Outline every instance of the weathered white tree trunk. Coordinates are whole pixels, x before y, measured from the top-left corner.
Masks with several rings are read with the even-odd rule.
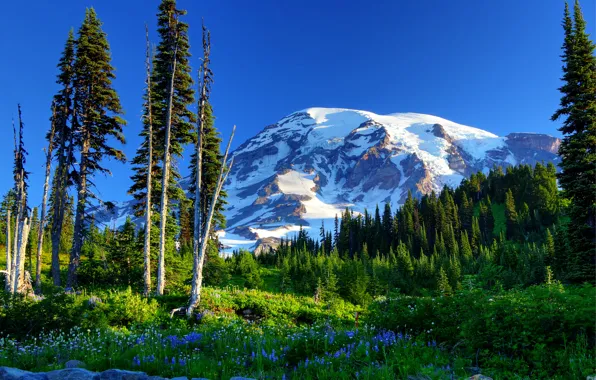
[[[226,168],[228,154],[235,131],[236,126],[234,126],[222,161],[219,175],[215,190],[212,199],[207,217],[200,241],[198,253],[196,247],[193,252],[196,252],[191,291],[189,305],[185,313],[190,317],[199,303],[202,288],[203,270],[204,260],[207,246],[209,239],[209,233],[218,197],[232,167],[233,163],[233,158],[228,167]],[[195,232],[201,227],[195,225]]]
[[[55,131],[55,107],[53,107],[53,114],[50,133],[46,155],[46,164],[45,179],[43,191],[43,195],[41,209],[41,215],[39,223],[37,242],[37,250],[36,254],[37,258],[36,267],[35,288],[38,293],[41,291],[41,269],[43,237],[43,233],[46,221],[47,203],[52,156],[54,135]]]
[[[203,85],[201,97],[200,112],[199,120],[200,124],[198,131],[196,151],[196,177],[194,207],[194,220],[193,243],[193,273],[192,286],[189,304],[191,305],[187,309],[187,317],[191,316],[194,308],[193,305],[198,305],[200,294],[200,286],[195,286],[202,280],[202,276],[199,276],[198,272],[203,270],[199,257],[199,244],[200,246],[202,232],[201,227],[201,212],[200,197],[202,181],[202,145],[204,114],[204,98],[203,98],[205,90]]]
[[[15,218],[15,226],[13,234],[14,234],[12,244],[13,245],[12,250],[13,254],[11,264],[11,275],[10,279],[11,283],[11,291],[13,290],[15,281],[16,281],[15,277],[17,262],[18,252],[19,248],[20,226],[21,228],[20,222],[22,218],[22,212],[21,195],[20,180],[18,180],[17,185],[17,194],[16,198],[17,208],[17,212]],[[17,178],[21,176],[18,174]]]
[[[6,261],[5,284],[5,291],[10,292],[12,288],[11,287],[12,283],[11,279],[12,267],[12,257],[11,250],[12,252],[11,241],[11,212],[9,208],[7,211],[7,217],[6,221],[7,225],[6,232]]]
[[[17,213],[15,226],[14,253],[12,258],[11,279],[12,292],[17,293],[21,286],[23,277],[25,249],[30,227],[27,216],[25,184],[24,155],[23,142],[23,125],[20,104],[18,108],[19,118],[19,129],[18,148],[16,142],[16,129],[15,132],[15,169],[16,173],[15,178]],[[22,245],[24,240],[25,246]]]
[[[19,223],[19,227],[18,250],[16,254],[14,278],[13,279],[13,293],[15,294],[23,292],[24,275],[25,253],[29,235],[30,227],[30,223],[28,218],[24,217]]]
[[[147,77],[146,81],[147,87],[148,137],[148,156],[147,179],[146,209],[145,222],[144,256],[144,295],[149,296],[151,289],[151,277],[150,254],[151,228],[152,220],[151,216],[152,206],[151,202],[152,182],[152,170],[153,160],[152,141],[153,137],[152,120],[151,76],[150,45],[148,28],[145,24],[146,34],[146,41],[147,45],[146,50],[146,63]]]
[[[165,234],[168,208],[167,207],[168,201],[167,192],[169,185],[169,179],[171,163],[170,143],[171,135],[172,110],[173,104],[174,85],[177,57],[177,42],[176,45],[172,65],[168,104],[166,115],[166,127],[165,136],[164,157],[162,171],[162,181],[160,215],[160,234],[158,264],[157,283],[156,295],[163,295],[165,284],[165,252],[166,238]]]
[[[197,133],[198,135],[195,149],[196,159],[196,177],[194,202],[194,220],[193,243],[193,274],[191,294],[189,303],[192,305],[198,304],[199,296],[196,294],[201,290],[193,284],[198,283],[198,273],[200,264],[199,255],[199,249],[202,232],[201,227],[202,223],[201,218],[201,199],[202,173],[202,143],[205,113],[205,105],[208,94],[209,76],[208,69],[210,49],[210,45],[206,39],[205,28],[203,25],[203,42],[204,54],[203,63],[199,72],[199,80],[201,83],[201,91],[199,103],[199,113]],[[187,308],[187,317],[191,316],[194,308]]]

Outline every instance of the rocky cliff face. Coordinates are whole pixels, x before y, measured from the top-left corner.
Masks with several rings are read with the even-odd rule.
[[[266,248],[274,246],[276,240],[304,228],[314,228],[315,235],[323,222],[329,230],[332,226],[334,217],[348,207],[360,212],[390,202],[393,207],[403,203],[409,190],[416,196],[441,190],[444,185],[457,186],[462,179],[478,171],[486,172],[495,165],[505,166],[541,162],[558,162],[559,139],[543,134],[513,133],[502,138],[483,130],[459,124],[434,116],[410,113],[379,115],[370,112],[344,109],[312,108],[294,113],[265,128],[234,151],[235,163],[226,185],[229,197],[227,211],[228,229],[221,232],[221,241],[231,249],[241,247],[253,248],[259,244]],[[132,208],[130,203],[117,205],[114,212],[100,212],[96,217],[117,225],[122,224]]]

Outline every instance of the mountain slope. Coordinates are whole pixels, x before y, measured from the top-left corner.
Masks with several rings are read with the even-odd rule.
[[[508,166],[524,163],[557,162],[558,139],[545,135],[516,133],[501,137],[483,130],[459,124],[434,116],[412,113],[378,115],[370,112],[344,109],[311,108],[292,114],[269,126],[236,149],[234,167],[227,184],[230,205],[227,210],[228,230],[221,240],[235,240],[229,244],[234,245],[242,238],[249,239],[248,245],[262,238],[279,238],[302,227],[318,228],[327,219],[327,228],[331,227],[331,220],[348,206],[359,212],[389,202],[394,206],[403,203],[409,191],[418,196],[442,189],[444,185],[457,186],[463,178],[478,171],[487,171],[494,165]]]
[[[507,166],[526,163],[532,165],[538,162],[558,162],[559,139],[541,134],[514,133],[501,137],[480,129],[463,125],[435,116],[412,113],[380,115],[365,111],[325,108],[310,108],[292,114],[269,126],[237,148],[233,153],[235,160],[226,187],[228,193],[227,230],[220,233],[221,241],[229,248],[274,245],[277,239],[303,228],[319,228],[323,222],[328,230],[333,224],[332,219],[348,206],[358,212],[391,202],[392,207],[403,203],[409,191],[418,196],[442,189],[444,185],[457,186],[462,179],[478,171],[487,171],[495,165]],[[95,218],[119,226],[130,213],[132,202],[117,205],[114,213],[102,211]]]

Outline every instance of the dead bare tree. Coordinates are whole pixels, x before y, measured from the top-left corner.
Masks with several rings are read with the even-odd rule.
[[[218,198],[225,182],[232,168],[233,162],[233,156],[228,166],[227,159],[232,140],[235,132],[236,126],[234,126],[223,157],[220,171],[215,191],[214,191],[204,228],[200,237],[199,249],[194,248],[194,252],[197,252],[194,259],[195,263],[193,266],[193,275],[190,299],[188,307],[186,309],[186,313],[188,317],[192,316],[193,311],[199,305],[202,287],[203,271],[203,267],[206,250],[209,239],[209,233]],[[200,225],[195,225],[195,232],[201,229]],[[200,160],[199,155],[197,159]]]
[[[150,253],[150,248],[152,216],[152,206],[151,202],[152,184],[153,152],[152,148],[153,142],[152,98],[151,97],[151,69],[150,44],[148,26],[145,24],[146,36],[146,74],[147,96],[147,112],[148,134],[147,138],[148,150],[147,184],[146,199],[145,231],[144,244],[144,295],[149,296],[151,289],[151,276]]]
[[[26,179],[28,174],[24,168],[26,151],[24,148],[23,134],[24,126],[20,104],[18,106],[19,124],[18,147],[16,148],[15,161],[15,182],[17,197],[17,213],[15,237],[16,242],[12,262],[11,277],[13,294],[21,291],[24,277],[25,251],[29,235],[30,223],[28,217],[26,189]]]
[[[203,134],[205,114],[205,107],[210,94],[211,86],[213,79],[212,72],[209,67],[210,59],[210,33],[203,23],[202,27],[203,33],[203,54],[202,64],[199,70],[199,83],[201,83],[201,91],[199,101],[199,116],[197,120],[197,139],[195,148],[196,160],[196,177],[194,203],[194,220],[193,243],[193,291],[195,288],[194,284],[198,281],[198,272],[201,265],[199,257],[199,250],[202,232],[201,227],[202,223],[201,218],[201,198],[200,194],[202,183],[202,162]],[[190,304],[197,303],[192,299],[196,298],[191,290],[191,295]],[[192,309],[188,315],[192,314]]]
[[[178,33],[176,32],[175,40],[176,40],[173,57],[173,61],[171,65],[171,78],[169,88],[168,107],[167,105],[164,155],[162,172],[161,206],[160,207],[160,233],[159,248],[158,265],[157,284],[156,295],[163,295],[165,284],[165,258],[166,238],[165,234],[166,230],[167,212],[168,196],[167,192],[169,185],[171,161],[170,142],[171,136],[172,112],[174,89],[174,84],[177,60],[178,42]],[[177,24],[176,19],[173,20],[176,24],[175,28],[177,29]]]
[[[55,106],[55,102],[52,103],[52,115],[51,128],[48,137],[48,147],[46,151],[46,160],[45,177],[41,210],[41,214],[39,224],[37,242],[37,258],[36,267],[35,288],[37,293],[41,293],[41,268],[42,254],[43,236],[46,220],[48,191],[49,187],[49,181],[51,169],[52,155],[54,142],[56,111]]]
[[[12,241],[12,254],[10,266],[9,291],[12,292],[13,288],[14,276],[15,272],[16,258],[18,247],[18,226],[20,214],[20,204],[18,199],[19,189],[19,185],[20,181],[19,178],[20,174],[17,168],[17,164],[19,155],[18,150],[18,141],[17,132],[14,119],[12,120],[14,143],[14,166],[15,164],[14,173],[15,199],[15,211],[16,211],[14,216],[15,222]]]

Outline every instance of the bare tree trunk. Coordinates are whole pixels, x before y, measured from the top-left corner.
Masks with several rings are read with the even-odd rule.
[[[19,223],[19,231],[18,250],[16,255],[15,268],[14,278],[13,283],[13,293],[15,294],[23,292],[24,275],[25,255],[26,247],[29,235],[30,227],[30,222],[28,218],[24,217]]]
[[[28,218],[26,217],[27,211],[26,203],[25,182],[24,158],[23,139],[23,125],[20,105],[18,105],[19,123],[19,129],[18,150],[15,146],[15,177],[16,191],[17,213],[15,230],[14,253],[12,260],[11,278],[12,284],[12,289],[13,293],[17,293],[22,283],[25,260],[25,249],[23,246],[23,241],[27,242],[29,230]],[[16,130],[15,132],[15,143],[16,141]],[[27,236],[24,236],[25,232]]]
[[[199,74],[199,81],[201,84],[201,92],[199,100],[199,113],[197,131],[197,140],[195,148],[196,160],[196,177],[194,202],[194,220],[193,243],[193,276],[191,293],[189,305],[198,305],[199,296],[197,295],[200,291],[199,287],[193,285],[199,282],[198,274],[200,265],[199,254],[199,250],[202,232],[201,209],[202,164],[202,143],[206,101],[209,95],[211,77],[209,69],[210,43],[210,36],[203,24],[203,47],[204,53],[203,62]],[[187,308],[187,317],[191,316],[194,308]]]
[[[54,185],[54,196],[52,220],[51,240],[52,244],[52,255],[51,270],[54,286],[61,286],[60,265],[60,246],[66,203],[67,193],[66,189],[69,175],[70,163],[73,152],[73,145],[71,140],[67,149],[65,147],[67,140],[63,131],[61,135],[60,147],[61,151],[57,169],[58,173]]]
[[[87,156],[89,149],[89,136],[86,136],[83,144],[83,148],[81,152],[81,156],[79,172],[79,180],[77,184],[77,203],[75,216],[74,235],[73,243],[70,254],[66,288],[69,289],[73,289],[77,284],[77,271],[80,261],[80,256],[83,243],[84,223],[84,217],[86,204],[87,192],[86,172],[87,168]]]
[[[46,219],[46,213],[49,184],[49,179],[51,170],[51,166],[53,146],[53,142],[55,130],[55,106],[52,106],[53,114],[50,133],[46,158],[46,164],[45,179],[43,193],[41,213],[39,223],[37,243],[37,250],[36,254],[37,258],[36,267],[35,288],[37,293],[41,293],[41,270],[43,235]]]
[[[7,211],[7,217],[6,224],[7,222],[6,237],[6,270],[5,277],[6,281],[5,288],[7,292],[10,292],[12,283],[11,278],[12,269],[11,238],[11,212],[9,208]]]
[[[64,217],[64,207],[66,206],[64,202],[65,194],[64,190],[56,188],[56,186],[64,186],[60,183],[56,183],[55,186],[52,222],[51,240],[52,250],[51,272],[54,286],[61,286],[60,269],[60,260],[59,256],[60,252],[60,244],[62,229],[62,225]],[[63,175],[63,173],[59,173],[59,177]],[[61,178],[58,182],[62,182]]]
[[[146,50],[147,90],[148,134],[147,138],[148,144],[148,156],[147,179],[147,185],[145,225],[144,256],[144,295],[149,296],[151,289],[151,278],[150,255],[151,228],[152,220],[151,216],[152,210],[151,198],[152,186],[152,176],[153,160],[152,141],[153,137],[152,116],[151,80],[150,44],[148,28],[145,24],[146,34],[146,41],[147,45]]]
[[[165,284],[165,250],[166,238],[165,234],[167,218],[167,205],[168,201],[167,192],[169,185],[169,180],[171,161],[170,143],[171,135],[172,111],[173,103],[174,83],[177,59],[177,40],[174,52],[169,89],[169,96],[166,117],[165,145],[164,150],[164,161],[162,169],[162,180],[160,216],[160,235],[159,248],[158,265],[157,284],[156,295],[163,295]],[[179,38],[176,34],[176,40]]]
[[[197,257],[195,258],[196,270],[193,271],[193,278],[189,305],[186,311],[187,316],[191,316],[194,310],[199,305],[202,287],[203,271],[203,267],[206,249],[209,239],[209,233],[218,198],[222,188],[233,165],[233,158],[227,169],[226,168],[227,159],[230,147],[235,131],[235,127],[234,125],[222,162],[220,172],[207,217],[200,244]],[[195,231],[199,228],[200,230],[200,226],[195,226]]]

